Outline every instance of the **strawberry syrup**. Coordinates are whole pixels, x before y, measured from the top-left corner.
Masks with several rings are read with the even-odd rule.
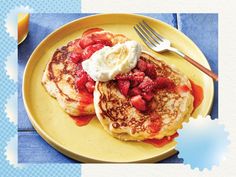
[[[193,113],[194,111],[202,102],[204,98],[203,91],[202,87],[196,84],[191,80],[190,81],[192,88],[192,94],[194,98],[194,102],[193,104],[194,108]]]
[[[86,92],[84,92],[80,91],[81,96],[80,99],[80,104],[78,110],[79,108],[79,110],[82,114],[86,112],[85,109],[87,106],[93,103],[93,95]],[[81,126],[85,126],[86,125],[92,120],[95,115],[84,115],[80,116],[70,116],[74,121],[75,119],[76,125],[77,125],[81,127]]]
[[[81,127],[82,126],[84,126],[88,124],[93,118],[94,117],[96,116],[94,115],[87,115],[83,116],[70,116],[74,121],[75,119],[76,125],[77,125]]]
[[[149,139],[142,141],[149,144],[151,144],[156,147],[158,148],[162,147],[167,144],[171,142],[175,138],[179,135],[178,134],[176,131],[176,133],[170,136],[162,138],[163,139]]]

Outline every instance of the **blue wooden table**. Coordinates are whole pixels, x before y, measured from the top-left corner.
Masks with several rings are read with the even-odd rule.
[[[19,83],[18,88],[18,161],[21,163],[48,163],[52,162],[63,163],[75,163],[77,162],[65,156],[50,146],[40,137],[32,126],[29,120],[24,107],[22,99],[22,93],[21,89],[23,72],[27,61],[35,48],[47,35],[59,27],[71,21],[92,14],[32,14],[30,20],[29,34],[26,40],[18,47],[18,79]],[[173,26],[184,33],[195,42],[205,55],[209,62],[213,71],[218,74],[218,16],[215,14],[143,14],[160,20],[161,20]],[[213,85],[215,89],[214,102],[211,114],[212,118],[218,118],[218,82]],[[175,155],[160,162],[162,163],[181,163],[183,159],[178,159],[177,155]]]

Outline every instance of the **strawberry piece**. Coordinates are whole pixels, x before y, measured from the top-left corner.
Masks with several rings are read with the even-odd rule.
[[[144,92],[149,92],[153,91],[153,90],[155,86],[155,82],[154,84],[153,80],[146,76],[145,76],[143,81],[139,84],[139,88]]]
[[[95,83],[95,81],[88,75],[87,74],[87,78],[89,82]]]
[[[82,54],[83,60],[85,60],[91,57],[93,53],[94,53],[99,50],[103,48],[105,46],[102,44],[93,44],[95,45],[91,45],[87,47],[84,49]]]
[[[140,95],[141,94],[141,90],[137,87],[135,87],[130,90],[129,91],[129,95],[132,96]]]
[[[88,36],[86,36],[82,38],[79,42],[80,47],[83,49],[84,49],[89,46],[95,44],[94,40],[90,37]]]
[[[103,31],[103,29],[101,28],[91,28],[83,32],[82,37],[86,36],[92,33]]]
[[[125,74],[120,74],[115,77],[117,80],[127,80],[141,82],[143,81],[145,74],[144,72],[138,71],[134,73],[129,72],[131,73]]]
[[[144,92],[143,91],[142,96],[146,101],[151,101],[151,100],[154,96],[155,95],[151,92],[146,93],[148,92]]]
[[[141,111],[145,111],[146,109],[146,104],[145,100],[142,99],[141,95],[139,95],[132,97],[131,100],[132,105],[137,109]]]
[[[74,48],[73,52],[80,53],[82,53],[83,49],[79,47],[74,47]]]
[[[99,44],[103,44],[107,46],[112,46],[112,45],[111,39],[113,38],[113,34],[108,32],[104,32],[102,33],[93,33],[90,35],[93,41],[98,44],[99,42]]]
[[[175,87],[175,83],[171,80],[169,78],[163,77],[157,77],[155,81],[155,88],[160,89],[174,89]]]
[[[95,86],[94,82],[92,82],[88,81],[85,85],[86,88],[89,93],[93,93],[94,91],[94,86]]]
[[[75,40],[74,39],[74,44],[75,48],[77,48],[81,50],[82,49],[80,45],[80,43],[81,39],[79,38]]]
[[[144,78],[145,74],[146,73],[142,72],[138,71],[138,72],[133,73],[133,77],[132,80],[140,82],[142,82]]]
[[[112,44],[111,40],[106,39],[108,40],[100,39],[94,39],[95,44],[102,44],[106,46],[110,46],[111,48]]]
[[[76,71],[76,75],[79,77],[83,76],[81,75],[87,75],[87,73],[82,69]],[[86,77],[87,77],[88,76],[86,76]]]
[[[131,80],[130,83],[130,87],[133,88],[139,85],[139,83],[140,82]]]
[[[73,52],[70,54],[70,58],[73,63],[77,64],[77,63],[82,61],[83,59],[82,54],[81,53]]]
[[[146,69],[145,74],[151,78],[152,79],[156,79],[157,75],[155,67],[153,64],[147,63],[147,65]]]
[[[131,74],[119,74],[117,75],[116,75],[115,79],[118,80],[130,80],[131,78]]]
[[[77,71],[83,70],[82,63],[77,63],[77,69],[76,67]]]
[[[128,94],[129,89],[130,85],[130,81],[124,80],[118,80],[118,87],[120,92],[125,96],[129,95]]]
[[[97,44],[90,46],[91,49],[89,50],[93,50],[91,51],[95,52],[103,48],[105,46],[102,44]]]
[[[144,72],[147,68],[147,63],[141,59],[139,59],[137,65],[137,66],[139,70]]]
[[[80,76],[77,78],[75,82],[76,82],[76,85],[78,89],[83,89],[85,84],[86,84],[87,80],[87,77],[85,72],[83,73],[81,72]]]
[[[135,68],[131,71],[134,73],[140,72],[140,70],[136,68]]]
[[[90,51],[91,47],[90,46],[86,47],[83,51],[82,56],[83,60],[85,60],[91,57],[94,52],[91,50]]]

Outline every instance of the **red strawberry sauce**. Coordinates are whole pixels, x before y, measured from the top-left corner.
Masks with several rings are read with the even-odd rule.
[[[112,34],[108,33],[95,33],[98,32],[103,31],[103,29],[99,28],[93,28],[84,32],[81,38],[75,40],[75,41],[71,42],[71,44],[74,48],[74,49],[70,54],[70,58],[73,63],[77,64],[75,83],[76,88],[80,97],[79,101],[80,103],[79,110],[81,114],[82,114],[86,113],[85,108],[89,105],[93,103],[93,94],[95,83],[95,81],[83,70],[82,65],[81,63],[86,60],[89,59],[92,54],[98,50],[102,49],[105,46],[111,46],[112,44],[111,40]],[[92,119],[96,115],[84,115],[82,116],[71,116],[71,118],[75,121],[78,126],[84,126],[88,124]]]
[[[191,80],[190,81],[192,88],[192,94],[194,98],[194,102],[193,104],[194,108],[193,113],[195,109],[200,105],[204,98],[203,90],[202,87],[196,84]]]
[[[93,118],[94,117],[96,116],[94,115],[87,115],[83,116],[71,116],[72,119],[75,120],[76,124],[77,125],[81,127],[82,126],[84,126],[88,124]]]
[[[143,141],[143,142],[151,144],[158,148],[162,147],[167,144],[174,140],[174,137],[175,139],[178,135],[177,131],[176,133],[170,136],[162,138],[163,139],[148,139]]]

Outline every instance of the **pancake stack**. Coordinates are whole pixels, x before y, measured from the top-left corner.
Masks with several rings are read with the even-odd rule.
[[[95,85],[86,90],[84,85],[87,87],[87,83],[77,86],[76,84],[78,77],[85,75],[78,74],[78,70],[81,70],[81,64],[71,60],[72,53],[78,50],[78,40],[91,39],[91,37],[103,34],[107,36],[105,44],[104,38],[95,41],[100,41],[99,45],[106,45],[113,46],[119,43],[123,43],[129,39],[121,34],[114,34],[100,30],[91,30],[93,31],[82,36],[82,38],[68,43],[67,45],[56,50],[46,67],[45,71],[42,78],[42,83],[46,90],[51,96],[56,98],[59,104],[67,114],[74,116],[87,115],[96,114],[99,121],[106,131],[115,138],[126,141],[139,141],[149,139],[161,139],[165,137],[170,136],[176,133],[177,129],[181,128],[183,122],[188,120],[193,110],[193,104],[194,98],[191,93],[192,88],[188,78],[174,67],[170,66],[163,61],[157,59],[147,52],[143,51],[138,62],[147,65],[152,66],[152,69],[141,68],[138,65],[129,73],[116,77],[116,79],[105,82],[92,82],[90,77],[86,75],[86,82],[94,83]],[[86,46],[79,45],[79,51],[86,49]],[[139,75],[138,80],[132,80],[133,75]],[[125,85],[120,85],[120,83],[129,83]]]

